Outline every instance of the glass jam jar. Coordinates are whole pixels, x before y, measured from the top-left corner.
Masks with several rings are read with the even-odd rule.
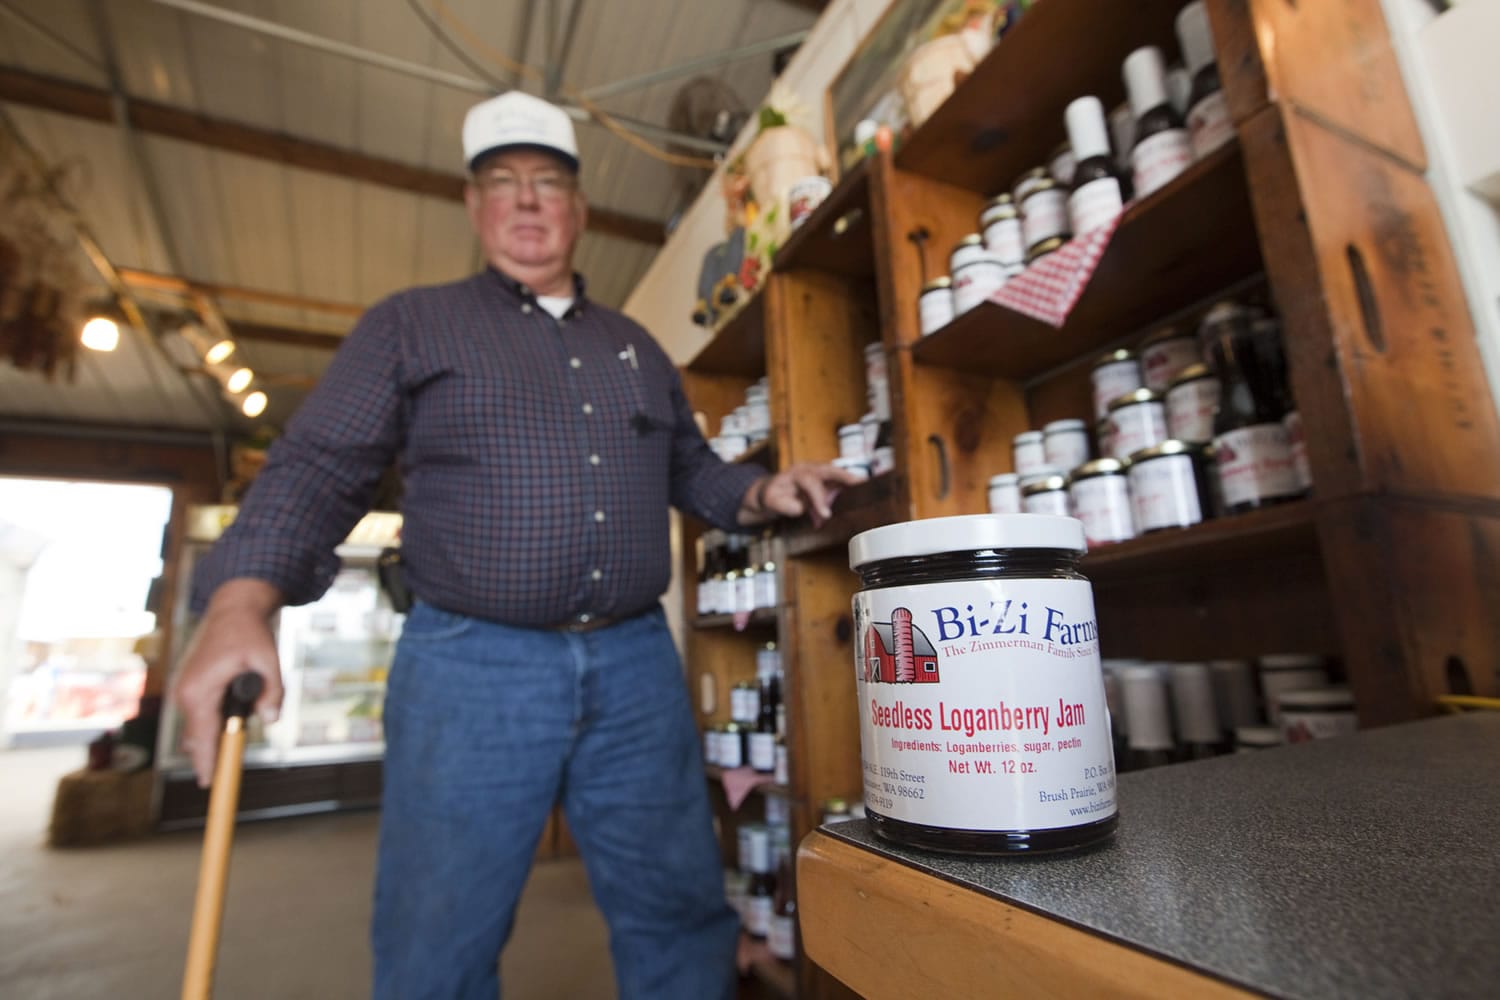
[[[941,276],[923,285],[918,298],[919,316],[919,327],[923,336],[929,335],[951,322],[955,315],[954,298],[951,277]]]
[[[1110,457],[1123,460],[1138,450],[1151,447],[1169,438],[1165,407],[1161,394],[1141,387],[1118,398],[1109,404],[1111,452]]]
[[[1104,420],[1107,416],[1109,404],[1120,397],[1144,386],[1139,360],[1135,352],[1127,349],[1119,349],[1105,354],[1095,362],[1090,374],[1095,420]]]
[[[1133,539],[1136,535],[1125,466],[1116,459],[1102,458],[1080,465],[1069,478],[1069,494],[1073,514],[1083,523],[1087,544],[1092,547]]]
[[[977,515],[928,519],[885,526],[858,534],[850,541],[850,564],[863,580],[853,602],[855,661],[867,814],[875,834],[896,843],[937,851],[990,854],[1026,854],[1083,847],[1108,837],[1117,827],[1113,754],[1091,588],[1077,567],[1085,548],[1082,525],[1073,518],[1018,515]]]
[[[1202,444],[1168,439],[1155,446],[1137,452],[1129,457],[1128,474],[1136,530],[1143,534],[1170,528],[1187,527],[1207,519],[1212,509],[1212,494],[1208,460]]]

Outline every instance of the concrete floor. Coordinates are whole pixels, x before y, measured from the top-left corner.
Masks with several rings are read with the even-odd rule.
[[[168,997],[178,995],[201,842],[198,832],[182,832],[113,847],[55,850],[44,845],[56,779],[82,764],[82,747],[0,751],[0,982],[0,996],[12,1000],[78,1000]],[[367,937],[378,814],[363,812],[246,824],[237,831],[216,978],[218,1000],[335,1000],[368,996],[370,979]],[[572,860],[543,862],[535,868],[520,905],[515,932],[502,958],[502,977],[506,998],[607,998],[615,995],[604,922],[593,904],[581,864]]]

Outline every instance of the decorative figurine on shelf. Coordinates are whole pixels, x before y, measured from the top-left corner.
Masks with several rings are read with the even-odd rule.
[[[749,290],[742,282],[746,253],[746,229],[755,216],[755,206],[749,195],[749,184],[742,171],[727,166],[721,177],[721,190],[725,203],[725,227],[728,235],[725,241],[714,245],[705,253],[697,284],[697,299],[692,316],[694,324],[711,328],[739,302],[742,289]]]
[[[915,48],[908,57],[902,69],[899,85],[909,127],[916,130],[943,103],[986,55],[993,42],[996,6],[993,0],[968,0],[939,22],[932,38]]]

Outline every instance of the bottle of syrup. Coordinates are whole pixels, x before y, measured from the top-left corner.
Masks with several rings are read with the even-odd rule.
[[[1209,346],[1222,383],[1220,407],[1214,422],[1215,461],[1225,510],[1233,515],[1290,499],[1300,494],[1290,442],[1283,421],[1286,407],[1281,378],[1284,362],[1277,327],[1263,325],[1257,333],[1247,312],[1232,304],[1222,303],[1212,309],[1204,321],[1205,331],[1210,333]]]
[[[1097,97],[1085,96],[1072,101],[1066,109],[1065,118],[1069,140],[1076,158],[1072,187],[1068,202],[1072,231],[1076,236],[1108,224],[1122,212],[1126,194],[1120,174],[1112,158],[1109,143],[1109,133],[1102,104]]]
[[[1216,64],[1214,46],[1204,0],[1194,0],[1179,13],[1176,20],[1176,31],[1186,66],[1192,82],[1186,119],[1194,154],[1199,159],[1233,139],[1235,132]]]
[[[1134,187],[1137,199],[1145,199],[1187,169],[1195,161],[1191,140],[1182,118],[1170,102],[1162,53],[1153,45],[1134,50],[1124,63],[1124,76],[1131,108],[1136,118],[1135,142],[1131,154]]]

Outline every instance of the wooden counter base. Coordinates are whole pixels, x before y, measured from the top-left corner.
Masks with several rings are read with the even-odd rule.
[[[1253,995],[1134,949],[907,867],[814,831],[799,848],[797,876],[799,917],[805,955],[868,999],[956,996],[960,997],[1050,997],[1241,998]]]

